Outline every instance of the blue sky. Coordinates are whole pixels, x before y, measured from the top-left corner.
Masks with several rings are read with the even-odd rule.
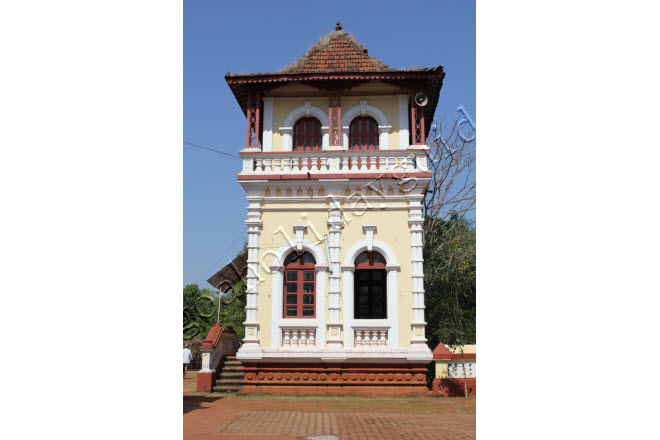
[[[183,28],[184,56],[184,94],[183,123],[185,140],[236,155],[244,146],[246,120],[224,79],[225,73],[260,72],[275,72],[299,58],[324,35],[334,30],[335,22],[340,20],[344,31],[350,33],[369,50],[369,54],[393,68],[403,68],[443,66],[446,74],[435,117],[445,114],[454,117],[460,104],[475,122],[475,7],[473,1],[393,2],[342,1],[328,2],[297,1],[277,2],[256,1],[244,2],[184,1]],[[246,238],[246,208],[245,193],[235,178],[241,167],[241,160],[182,144],[184,185],[183,192],[183,284],[197,283],[202,287],[210,287],[206,280],[233,258]]]

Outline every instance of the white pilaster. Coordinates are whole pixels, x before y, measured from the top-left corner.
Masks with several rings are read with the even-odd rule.
[[[409,145],[409,138],[408,107],[410,99],[410,95],[398,95],[399,101],[398,100],[399,120],[399,149],[408,149]]]
[[[392,128],[392,126],[388,125],[383,126],[379,124],[378,128],[379,136],[379,144],[378,149],[381,150],[388,150],[389,148],[389,132]]]
[[[259,336],[259,324],[257,318],[258,269],[259,259],[258,260],[260,227],[262,223],[261,218],[261,209],[260,205],[263,198],[260,192],[255,192],[249,191],[247,198],[249,203],[246,223],[248,226],[248,259],[247,261],[248,267],[246,279],[247,281],[246,300],[246,321],[244,322],[245,332],[244,344],[241,348],[241,352],[261,352]]]
[[[423,243],[422,237],[424,220],[422,207],[423,195],[417,194],[408,196],[409,208],[409,218],[408,222],[411,228],[412,264],[412,276],[413,314],[411,348],[424,349],[429,350],[426,344],[425,331],[426,323],[424,319],[424,286],[423,257],[422,249]]]
[[[274,97],[263,97],[262,99],[264,104],[263,119],[263,133],[262,146],[264,152],[272,152],[273,116],[273,109]]]
[[[343,197],[340,189],[336,190],[328,190],[328,198],[330,202],[330,207],[327,221],[329,233],[329,252],[331,261],[328,262],[329,268],[329,302],[328,306],[329,314],[329,320],[327,324],[327,342],[326,346],[329,348],[343,348],[341,311],[340,296],[341,296],[340,277],[340,241],[341,229],[343,222],[341,211],[341,201]]]
[[[283,138],[283,151],[286,152],[291,152],[292,150],[292,137],[293,127],[280,127],[279,129],[282,134]]]

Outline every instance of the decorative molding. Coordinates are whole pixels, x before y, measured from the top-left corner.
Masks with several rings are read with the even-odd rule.
[[[376,107],[369,105],[366,100],[361,100],[359,104],[349,109],[342,115],[341,124],[343,126],[349,126],[351,121],[358,116],[370,116],[375,119],[379,126],[386,126],[390,125],[384,113]]]
[[[294,226],[293,224],[293,229],[296,235],[296,250],[299,251],[299,252],[303,250],[303,239],[304,231],[306,230],[307,226],[308,225],[302,224],[295,224]]]
[[[324,386],[340,386],[344,387],[352,385],[399,386],[405,385],[419,387],[426,393],[426,367],[405,366],[386,368],[368,368],[333,366],[328,366],[323,363],[317,365],[309,366],[303,369],[298,368],[290,371],[278,365],[251,365],[245,367],[245,379],[244,384],[248,386],[253,385],[265,386],[272,385],[309,385],[315,383]]]
[[[276,252],[274,256],[271,265],[276,267],[283,266],[286,257],[297,248],[297,241],[292,240],[282,245]],[[306,240],[302,240],[302,249],[309,252],[314,256],[317,265],[322,267],[327,264],[325,259],[324,252],[313,242]]]
[[[355,265],[355,258],[361,253],[367,250],[369,245],[368,240],[363,240],[354,244],[347,252],[344,261],[343,265]],[[380,252],[385,258],[387,265],[396,265],[398,264],[394,253],[390,247],[383,242],[374,240],[372,243],[372,248]]]
[[[299,119],[311,115],[315,117],[320,121],[322,126],[328,126],[329,122],[328,114],[321,109],[315,106],[312,106],[310,101],[306,101],[306,104],[291,111],[284,120],[283,127],[286,128],[292,129],[295,123]]]
[[[373,251],[373,241],[374,233],[376,230],[376,225],[368,224],[370,225],[363,225],[363,230],[366,234],[367,238],[366,237],[367,245],[367,249],[369,252]]]

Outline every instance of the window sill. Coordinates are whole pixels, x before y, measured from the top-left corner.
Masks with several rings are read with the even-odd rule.
[[[354,329],[369,329],[378,328],[387,329],[391,328],[391,322],[387,319],[353,319],[350,326]]]
[[[319,327],[319,321],[315,318],[281,318],[278,322],[278,327],[282,328],[285,327],[305,327],[303,328]]]

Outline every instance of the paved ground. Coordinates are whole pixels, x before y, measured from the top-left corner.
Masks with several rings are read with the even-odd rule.
[[[238,396],[195,393],[195,373],[190,373],[184,384],[183,412],[184,416],[184,439],[197,440],[283,440],[302,439],[308,436],[335,436],[327,439],[356,440],[377,439],[390,440],[475,439],[475,399],[414,397],[408,398],[326,397],[260,396]]]

